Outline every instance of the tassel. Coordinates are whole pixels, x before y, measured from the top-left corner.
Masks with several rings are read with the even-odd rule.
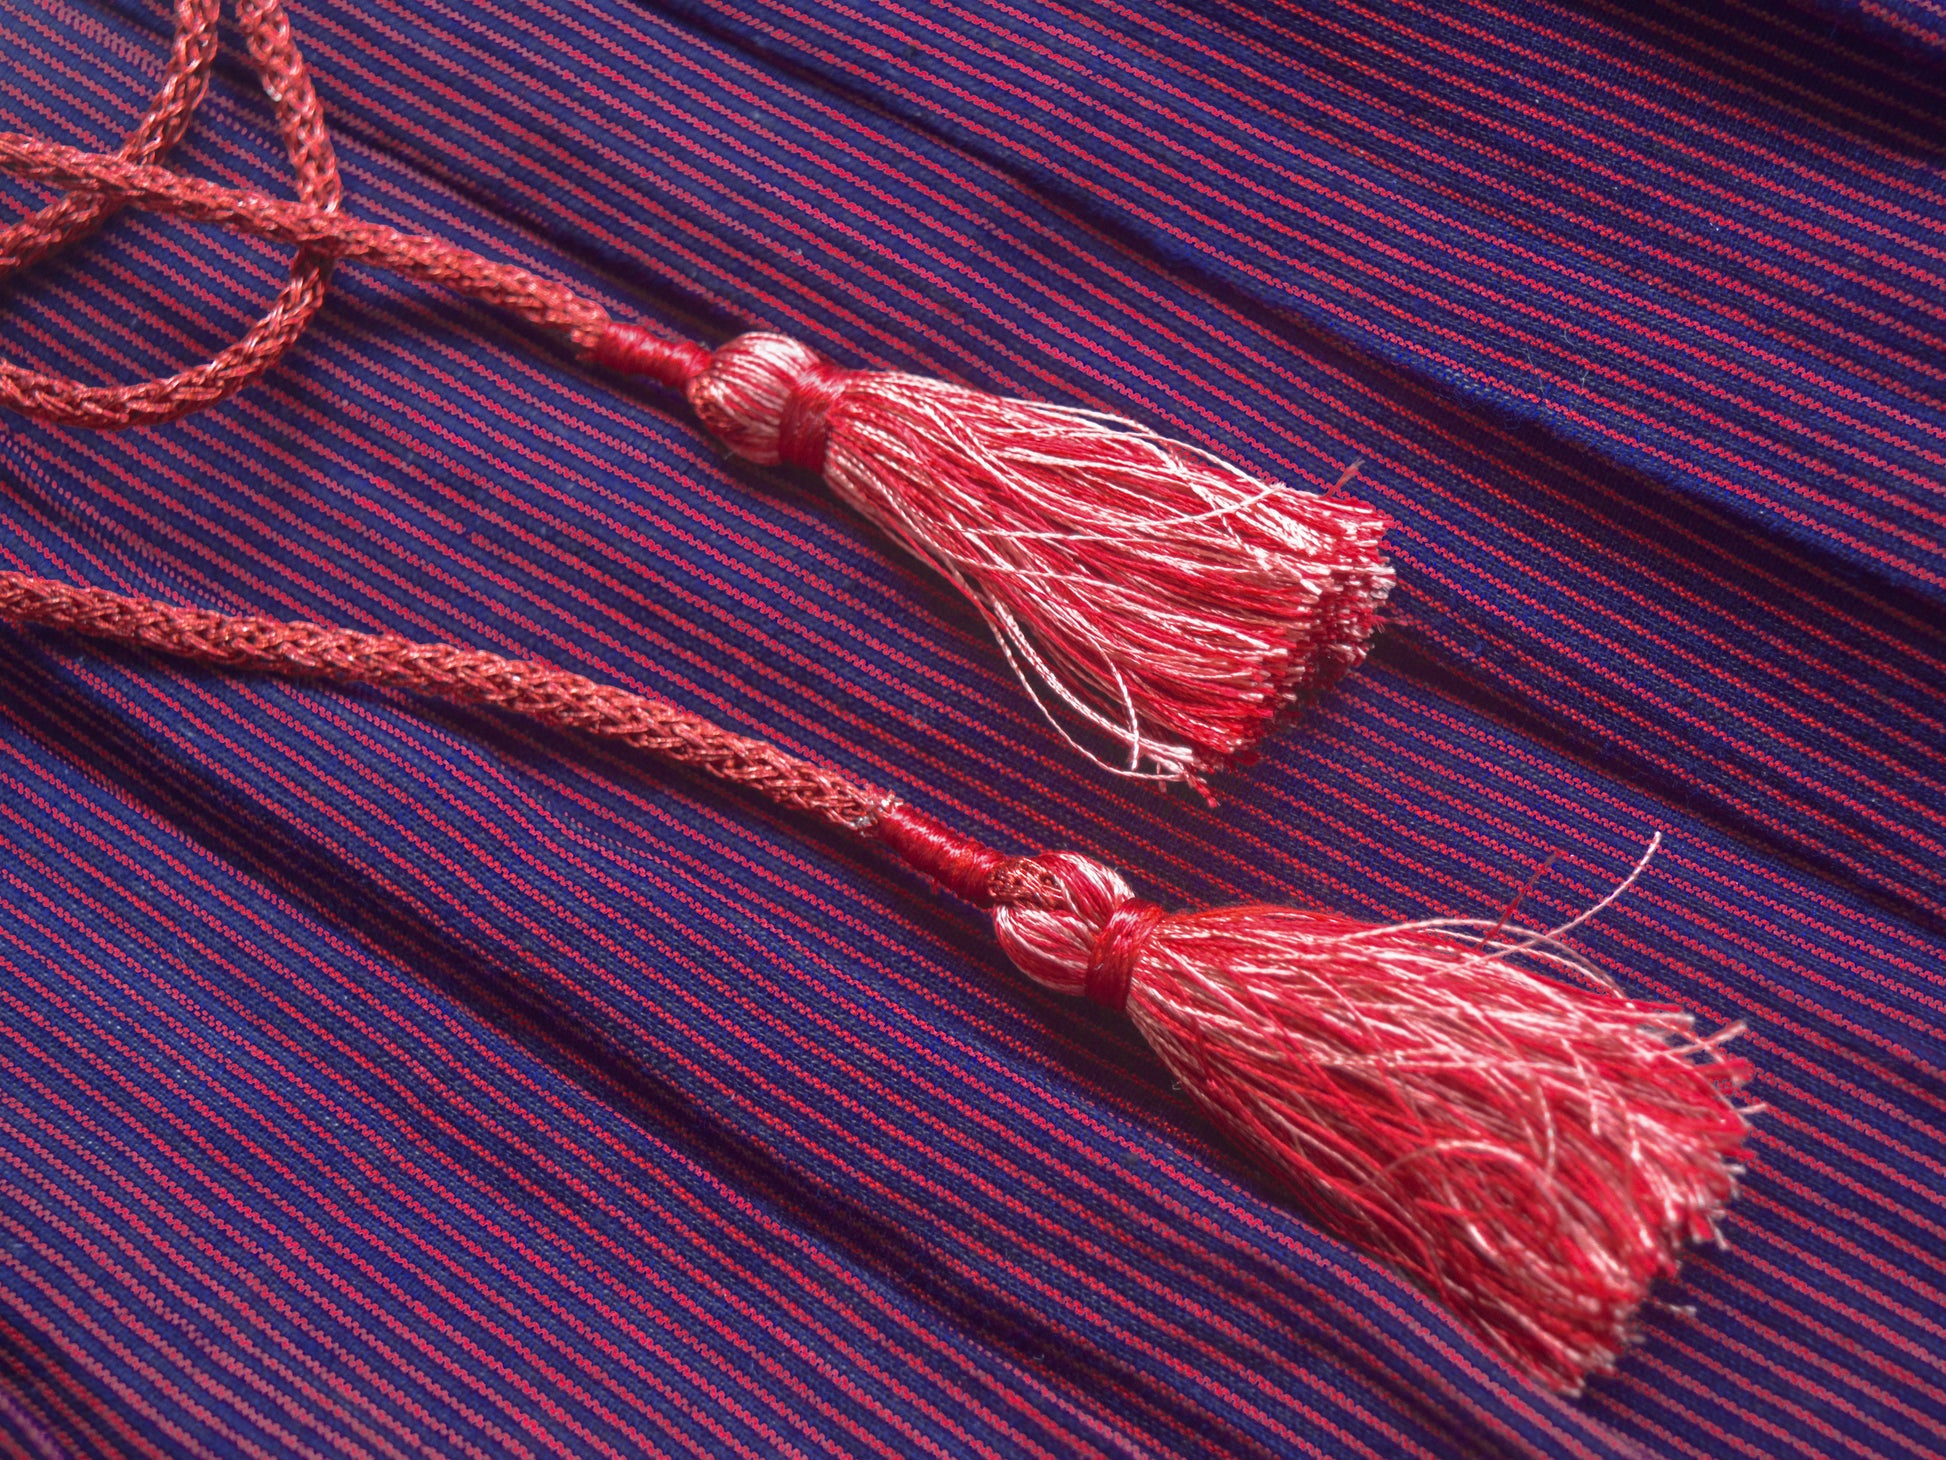
[[[1747,1063],[1718,1053],[1737,1029],[1698,1039],[1689,1016],[1668,1005],[1633,1002],[1547,936],[1449,921],[1375,927],[1332,914],[1263,906],[1174,915],[1136,898],[1117,872],[1065,851],[1012,858],[951,830],[874,786],[716,725],[664,700],[599,684],[551,665],[395,637],[179,608],[17,573],[0,573],[0,622],[50,627],[210,665],[344,685],[386,687],[520,714],[540,723],[609,737],[876,842],[940,886],[991,911],[1001,947],[1030,980],[1126,1011],[1176,1078],[1324,1227],[1403,1270],[1530,1375],[1570,1393],[1636,1337],[1635,1316],[1656,1278],[1673,1274],[1684,1247],[1710,1238],[1734,1188],[1747,1114],[1730,1100],[1750,1075]]]
[[[63,200],[0,232],[0,277],[80,237],[117,207],[132,204],[296,245],[292,282],[254,329],[210,360],[167,378],[125,386],[92,386],[0,362],[0,404],[56,424],[112,429],[168,421],[227,397],[275,365],[322,304],[329,262],[342,259],[395,270],[510,310],[609,368],[650,376],[685,392],[698,417],[736,454],[755,463],[819,470],[838,496],[951,580],[973,602],[1041,711],[1078,750],[1107,765],[1084,741],[1113,746],[1121,774],[1191,784],[1248,753],[1286,708],[1315,694],[1360,662],[1393,578],[1379,551],[1387,520],[1365,504],[1264,483],[1204,452],[1110,415],[991,396],[917,375],[843,371],[781,334],[745,334],[715,351],[611,321],[604,308],[557,283],[429,237],[410,235],[343,216],[341,183],[321,110],[280,0],[239,0],[237,15],[297,176],[301,202],[216,187],[151,165],[185,132],[217,50],[217,0],[179,0],[175,46],[158,95],[119,155],[87,153],[19,135],[0,134],[0,169],[72,190]]]
[[[746,333],[713,352],[616,323],[591,351],[594,361],[683,390],[696,415],[734,454],[759,465],[786,465],[818,473],[842,500],[950,580],[978,609],[1034,702],[1077,750],[1107,764],[1066,728],[1071,717],[1086,738],[1115,745],[1121,774],[1194,783],[1247,753],[1286,708],[1317,693],[1360,662],[1393,578],[1379,551],[1387,520],[1363,503],[1266,484],[1208,454],[1110,415],[993,395],[913,374],[842,370],[787,335]]]
[[[1016,967],[1038,984],[1124,1010],[1185,1091],[1327,1230],[1401,1269],[1518,1366],[1552,1388],[1573,1394],[1638,1338],[1637,1315],[1657,1278],[1673,1276],[1686,1246],[1718,1238],[1717,1222],[1734,1193],[1749,1115],[1729,1098],[1750,1078],[1748,1062],[1718,1053],[1741,1026],[1699,1039],[1690,1016],[1670,1005],[1632,1001],[1548,935],[1444,921],[1376,927],[1330,913],[1260,905],[1176,915],[1136,898],[1117,872],[1072,852],[1009,860],[979,847],[905,806],[879,820],[876,834],[911,864],[992,913],[998,940]]]

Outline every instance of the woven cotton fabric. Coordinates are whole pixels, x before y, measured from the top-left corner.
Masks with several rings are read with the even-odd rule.
[[[315,326],[262,385],[175,426],[79,435],[0,416],[0,561],[173,602],[467,643],[647,690],[885,785],[997,845],[1086,851],[1173,907],[1256,900],[1326,905],[1372,920],[1498,915],[1551,851],[1520,919],[1558,924],[1606,894],[1659,829],[1666,845],[1630,894],[1572,936],[1631,991],[1735,1022],[1765,1105],[1724,1251],[1697,1253],[1617,1372],[1571,1402],[1531,1388],[1408,1282],[1319,1234],[1200,1121],[1123,1023],[1027,986],[971,912],[813,827],[607,748],[477,712],[189,670],[26,632],[0,634],[0,1453],[11,1455],[1929,1455],[1946,1444],[1946,181],[1946,11],[1929,2],[1716,4],[975,0],[299,0],[292,16],[333,127],[352,212],[566,279],[615,313],[707,338],[777,328],[851,366],[907,369],[1127,415],[1289,483],[1323,490],[1358,460],[1357,490],[1394,517],[1399,590],[1372,661],[1203,802],[1104,777],[1041,724],[967,606],[803,478],[729,464],[668,396],[614,383],[489,312],[347,266]],[[233,339],[279,286],[285,253],[194,226],[130,216],[0,294],[0,357],[101,381],[164,373]],[[168,13],[152,0],[0,0],[0,127],[110,149],[148,101],[167,51]],[[232,54],[172,166],[287,195],[266,102]],[[15,212],[48,194],[0,182]]]

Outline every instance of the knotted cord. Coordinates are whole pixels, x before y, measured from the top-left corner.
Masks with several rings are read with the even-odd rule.
[[[85,236],[123,206],[133,205],[297,246],[288,281],[264,315],[243,336],[208,360],[169,376],[128,385],[94,386],[0,360],[0,404],[52,424],[109,429],[167,422],[219,401],[261,377],[292,346],[323,305],[332,261],[346,259],[388,268],[504,308],[589,352],[613,324],[604,308],[556,281],[489,259],[440,239],[358,221],[340,213],[343,189],[319,101],[280,0],[240,0],[237,9],[253,66],[275,108],[277,126],[295,175],[298,201],[282,201],[193,179],[154,165],[182,136],[205,93],[216,48],[219,0],[178,0],[175,41],[160,89],[141,121],[116,154],[96,154],[19,134],[0,134],[0,170],[70,190],[58,200],[0,232],[0,279]],[[642,352],[641,331],[630,328],[627,340]]]

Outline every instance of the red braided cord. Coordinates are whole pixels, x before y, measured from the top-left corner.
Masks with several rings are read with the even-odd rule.
[[[206,88],[208,71],[216,53],[218,0],[180,0],[177,12],[177,34],[161,88],[149,110],[124,142],[119,157],[130,162],[145,163],[158,159],[181,138]],[[0,278],[28,265],[89,232],[113,212],[116,204],[104,197],[84,192],[72,192],[0,232]]]
[[[226,669],[262,671],[293,679],[399,689],[454,703],[484,705],[522,715],[541,724],[609,737],[705,775],[755,791],[785,809],[810,813],[850,833],[873,837],[913,869],[978,905],[1061,906],[1066,895],[1029,859],[1007,857],[932,819],[871,784],[790,754],[769,742],[731,732],[662,698],[608,686],[550,664],[382,634],[180,607],[16,572],[0,572],[0,622],[57,629]]]
[[[175,42],[158,95],[117,154],[97,154],[19,134],[0,133],[0,170],[70,190],[63,198],[0,232],[0,280],[80,237],[127,204],[297,246],[291,279],[268,313],[240,340],[208,361],[169,377],[126,386],[96,387],[0,361],[0,404],[57,425],[112,428],[169,421],[238,391],[276,363],[321,306],[330,262],[345,259],[385,267],[513,311],[536,325],[559,332],[598,363],[682,389],[711,361],[706,347],[611,321],[605,309],[562,284],[433,238],[347,218],[338,211],[343,192],[321,108],[279,0],[238,0],[238,18],[296,174],[298,202],[190,179],[153,164],[181,137],[204,94],[216,47],[220,0],[178,0]],[[183,609],[19,574],[0,573],[0,619],[81,633],[209,664],[333,682],[405,689],[452,701],[493,705],[547,724],[611,736],[856,832],[873,834],[915,869],[975,903],[1045,902],[1053,895],[1044,877],[899,803],[888,793],[789,755],[768,743],[733,734],[661,700],[608,687],[548,665],[382,635]],[[820,437],[819,421],[792,418],[788,436]]]
[[[58,424],[112,427],[169,420],[229,395],[273,365],[297,338],[323,302],[329,263],[327,255],[304,249],[293,259],[290,278],[267,313],[245,336],[208,361],[167,378],[124,387],[94,387],[0,362],[0,402]],[[296,49],[279,0],[239,0],[239,17],[249,41],[252,62],[275,105],[278,127],[295,171],[300,197],[318,209],[336,210],[343,194],[318,101]],[[205,88],[208,62],[215,48],[216,4],[211,0],[182,0],[177,13],[177,42],[165,83],[142,126],[124,147],[122,157],[159,155],[181,132]],[[109,209],[85,202],[73,216],[47,223],[54,210],[47,210],[16,229],[26,256],[36,257],[94,224]]]
[[[416,643],[402,637],[178,607],[19,573],[0,573],[0,621],[58,629],[228,669],[253,670],[328,683],[401,689],[451,702],[491,706],[525,716],[542,724],[611,737],[709,776],[753,789],[783,807],[811,813],[852,832],[869,833],[898,806],[894,797],[878,788],[789,754],[770,743],[730,732],[663,699],[607,686],[558,667],[449,645]]]
[[[63,199],[0,232],[0,278],[75,240],[126,203],[296,245],[290,280],[264,317],[242,338],[211,359],[169,377],[123,386],[92,386],[0,361],[0,404],[58,425],[112,428],[169,421],[223,398],[255,380],[284,354],[322,305],[331,260],[345,258],[396,270],[505,308],[567,337],[572,344],[618,364],[679,387],[707,361],[707,351],[687,341],[662,341],[634,327],[614,327],[602,306],[524,269],[494,262],[438,239],[347,219],[338,212],[343,191],[319,103],[279,0],[238,0],[238,14],[256,71],[275,106],[277,122],[296,175],[299,201],[285,201],[189,179],[152,164],[181,136],[204,93],[215,48],[218,0],[179,0],[175,43],[162,87],[148,112],[117,154],[94,154],[17,134],[0,134],[0,169],[72,190]]]
[[[495,263],[435,237],[408,234],[300,203],[277,200],[246,191],[229,189],[153,167],[13,134],[0,134],[0,167],[23,178],[86,189],[116,203],[132,203],[193,220],[221,224],[249,234],[300,246],[328,257],[377,264],[512,310],[537,324],[562,331],[583,348],[593,348],[609,320],[601,305],[580,298],[565,286],[514,266]]]

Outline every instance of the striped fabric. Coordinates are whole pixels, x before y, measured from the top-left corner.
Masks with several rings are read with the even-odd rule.
[[[1846,19],[1861,23],[1868,28],[1879,28],[1884,36],[1911,43],[1920,48],[1946,48],[1946,5],[1937,0],[1820,0],[1826,7]]]
[[[293,15],[333,120],[354,210],[574,280],[617,311],[707,335],[785,328],[850,364],[898,366],[1130,414],[1289,482],[1323,488],[1350,462],[1396,524],[1397,608],[1372,663],[1204,804],[1108,781],[1041,726],[966,607],[802,480],[729,465],[664,396],[618,388],[482,312],[347,268],[316,329],[263,387],[170,428],[79,436],[0,419],[0,561],[125,591],[529,653],[678,701],[873,777],[992,840],[1097,853],[1170,902],[1317,901],[1373,918],[1494,914],[1552,849],[1522,918],[1561,922],[1612,886],[1658,828],[1668,842],[1639,887],[1574,938],[1634,990],[1737,1021],[1766,1106],[1725,1251],[1698,1254],[1619,1371],[1573,1402],[1533,1390],[1403,1280],[1316,1233],[1203,1126],[1123,1024],[1026,987],[969,913],[847,845],[602,747],[406,701],[201,674],[22,634],[0,649],[0,1454],[1929,1456],[1946,1436],[1946,9],[1931,0],[1556,0],[298,0]],[[6,293],[0,354],[96,378],[136,379],[232,338],[277,287],[279,252],[202,229],[131,218]],[[140,113],[167,47],[158,0],[0,0],[0,126],[104,148]],[[263,100],[231,57],[176,163],[227,184],[286,188]]]

